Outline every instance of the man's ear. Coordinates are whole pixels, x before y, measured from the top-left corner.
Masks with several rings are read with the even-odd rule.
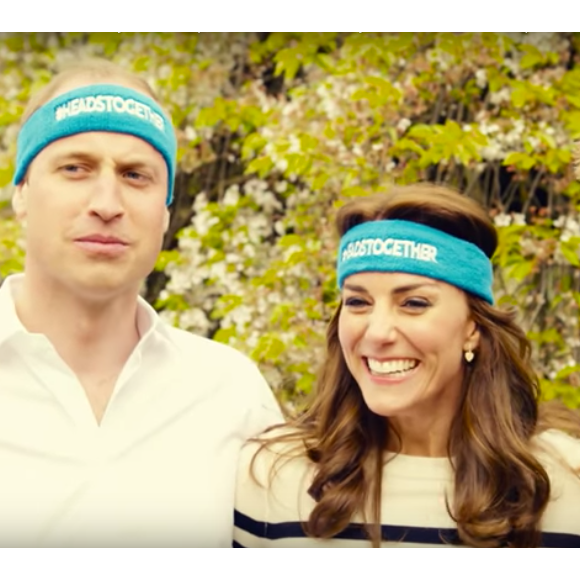
[[[25,221],[27,214],[27,192],[28,186],[25,178],[20,184],[16,186],[12,198],[12,207],[15,214],[18,220]]]
[[[164,233],[166,233],[169,227],[170,221],[170,212],[168,207],[165,207],[165,212],[164,216],[163,229]]]

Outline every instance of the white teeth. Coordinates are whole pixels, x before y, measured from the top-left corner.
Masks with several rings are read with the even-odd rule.
[[[367,360],[368,366],[372,373],[377,374],[384,374],[403,373],[413,369],[418,365],[418,361],[409,359],[394,359],[386,361],[381,361],[369,358]]]

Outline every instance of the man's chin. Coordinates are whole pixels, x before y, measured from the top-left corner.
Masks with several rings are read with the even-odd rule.
[[[117,297],[131,295],[137,297],[142,280],[128,280],[125,278],[98,276],[87,276],[76,280],[69,285],[70,290],[81,298],[84,299],[97,302],[107,302],[113,300]]]

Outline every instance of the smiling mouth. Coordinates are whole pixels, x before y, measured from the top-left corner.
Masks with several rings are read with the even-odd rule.
[[[372,375],[376,376],[391,377],[395,377],[399,378],[411,373],[413,371],[419,366],[420,361],[416,359],[392,359],[385,361],[381,361],[377,359],[369,358],[364,357],[364,359],[368,369]]]

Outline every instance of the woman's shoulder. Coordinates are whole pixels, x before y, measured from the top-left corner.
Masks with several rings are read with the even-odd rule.
[[[580,438],[571,435],[563,431],[555,429],[549,429],[537,435],[535,441],[538,447],[539,455],[550,460],[556,460],[575,471],[580,475]]]
[[[235,525],[234,533],[235,543],[239,547],[270,547],[264,545],[270,529],[287,521],[299,527],[299,522],[307,518],[314,504],[308,492],[314,466],[308,457],[306,448],[300,433],[285,427],[270,431],[256,440],[250,440],[243,448],[239,460],[236,488],[234,521]]]
[[[247,442],[241,449],[238,472],[240,477],[249,472],[258,483],[265,486],[270,486],[278,479],[283,478],[286,483],[309,470],[311,463],[308,457],[304,439],[298,431],[288,426],[282,426],[271,430],[258,437]]]
[[[576,547],[580,538],[580,439],[557,429],[550,429],[539,434],[535,439],[538,446],[537,457],[546,469],[550,479],[550,501],[546,508],[542,520],[543,539],[548,547]]]

